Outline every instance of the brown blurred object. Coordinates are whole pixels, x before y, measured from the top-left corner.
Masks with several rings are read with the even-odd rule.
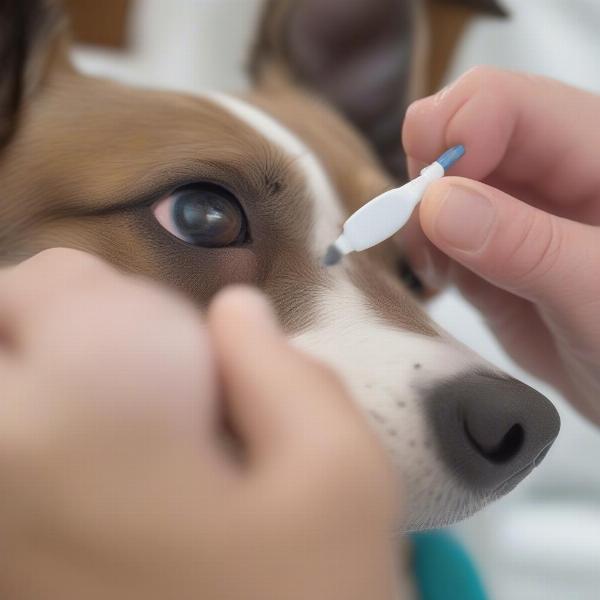
[[[428,74],[429,74],[428,93],[433,93],[439,90],[455,51],[463,35],[466,28],[477,13],[475,9],[465,6],[454,6],[429,0],[426,4],[429,18],[432,44],[431,45]]]
[[[431,94],[439,90],[452,59],[459,44],[468,26],[476,16],[484,14],[502,18],[509,15],[496,1],[490,0],[426,0],[425,4],[430,28],[431,47],[429,56],[427,93]]]
[[[82,43],[118,48],[125,48],[128,43],[128,20],[133,4],[133,0],[63,0],[72,20],[75,39]]]

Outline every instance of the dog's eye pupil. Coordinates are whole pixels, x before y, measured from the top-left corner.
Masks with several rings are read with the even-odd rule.
[[[155,205],[154,213],[160,224],[171,233],[182,240],[193,245],[203,247],[224,247],[243,242],[246,231],[246,218],[237,200],[227,191],[217,186],[211,185],[195,185],[179,188]]]
[[[223,246],[231,244],[239,237],[242,224],[242,219],[239,209],[228,199],[213,190],[198,190],[193,188],[177,192],[173,204],[173,221],[184,238],[191,243],[203,246]]]

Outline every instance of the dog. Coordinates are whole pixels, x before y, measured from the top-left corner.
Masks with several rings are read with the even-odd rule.
[[[415,293],[398,276],[398,248],[389,242],[346,259],[341,266],[324,270],[319,261],[350,212],[406,177],[400,139],[402,116],[410,101],[427,91],[428,72],[422,48],[427,19],[425,4],[408,0],[268,0],[249,59],[252,90],[240,96],[217,93],[197,95],[137,89],[77,73],[69,58],[69,32],[63,10],[52,0],[3,0],[0,6],[0,168],[0,263],[14,264],[50,247],[71,247],[94,253],[128,272],[144,275],[180,289],[202,310],[218,290],[233,282],[256,285],[268,295],[291,342],[329,364],[340,374],[390,450],[402,475],[406,496],[406,527],[409,531],[441,526],[463,519],[509,491],[541,461],[559,432],[559,418],[553,406],[539,393],[506,375],[457,342],[427,317]],[[500,13],[494,1],[457,2]],[[448,2],[435,5],[436,12],[450,10]]]

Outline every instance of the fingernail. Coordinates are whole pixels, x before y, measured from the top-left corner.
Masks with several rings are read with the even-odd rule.
[[[475,252],[482,248],[488,237],[495,219],[495,210],[489,199],[466,186],[452,185],[442,200],[434,225],[436,232],[444,241],[449,246],[455,249],[467,252]]]

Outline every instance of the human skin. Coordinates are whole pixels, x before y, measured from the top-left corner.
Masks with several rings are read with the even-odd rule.
[[[94,257],[73,250],[55,249],[0,272],[0,537],[4,550],[0,568],[0,596],[15,599],[119,599],[304,600],[393,599],[395,592],[392,536],[398,503],[396,482],[386,454],[336,376],[330,370],[289,346],[262,296],[245,288],[225,292],[214,301],[205,320],[182,298],[147,281],[123,275]],[[238,444],[224,443],[224,421]]]
[[[436,287],[447,281],[455,282],[466,298],[479,309],[506,350],[525,368],[559,388],[575,407],[595,423],[600,425],[600,162],[600,97],[545,78],[486,68],[475,68],[436,95],[416,102],[409,108],[402,133],[412,175],[445,148],[461,143],[466,147],[466,154],[453,169],[452,174],[428,188],[419,210],[420,228],[412,224],[404,241],[413,265],[426,282]]]

